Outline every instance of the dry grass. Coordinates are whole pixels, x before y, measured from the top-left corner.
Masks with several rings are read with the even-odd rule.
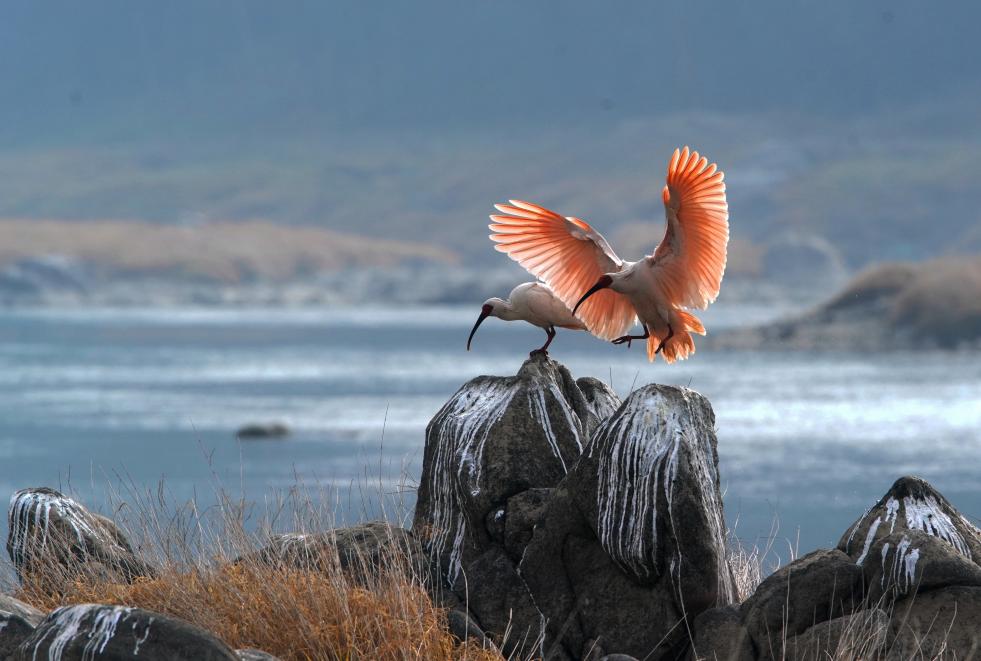
[[[81,568],[48,567],[44,574],[26,578],[15,596],[45,611],[69,604],[104,603],[137,607],[176,616],[209,630],[235,649],[250,647],[265,650],[285,660],[335,660],[502,661],[497,650],[483,649],[473,640],[461,644],[448,630],[446,611],[435,606],[426,592],[424,578],[398,547],[377,557],[357,556],[342,564],[336,552],[303,567],[253,553],[264,546],[272,526],[331,538],[332,516],[317,503],[330,501],[294,494],[287,505],[281,503],[248,526],[248,508],[223,496],[219,506],[203,513],[193,504],[176,509],[148,495],[117,511],[117,518],[140,558],[158,568],[156,576],[127,583],[110,573]]]
[[[25,587],[18,596],[44,610],[75,603],[105,603],[139,607],[185,619],[214,633],[233,648],[259,648],[285,659],[395,659],[499,661],[498,653],[481,649],[474,643],[462,644],[448,632],[445,612],[434,607],[422,586],[409,577],[387,574],[365,585],[339,574],[255,565],[224,564],[205,571],[176,572],[169,569],[156,579],[140,579],[132,584],[75,581],[58,593],[38,592]]]

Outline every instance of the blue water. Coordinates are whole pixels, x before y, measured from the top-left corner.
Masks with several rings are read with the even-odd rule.
[[[163,489],[172,504],[195,498],[201,508],[213,503],[216,485],[261,504],[301,483],[328,498],[340,521],[379,513],[373,494],[412,503],[411,487],[420,470],[425,424],[462,382],[481,373],[511,374],[544,338],[540,330],[490,319],[481,327],[470,354],[463,349],[477,309],[395,307],[322,310],[25,310],[0,312],[0,494],[27,486],[47,485],[69,490],[103,512],[132,491]],[[969,517],[981,518],[981,353],[820,354],[699,351],[690,361],[672,366],[646,363],[642,347],[615,347],[578,333],[560,331],[551,353],[578,376],[591,375],[610,382],[621,395],[649,381],[687,385],[710,397],[716,412],[722,477],[728,518],[746,542],[764,544],[776,523],[779,551],[795,545],[799,552],[836,543],[840,534],[902,474],[915,473],[931,481]],[[259,421],[283,421],[295,431],[287,440],[237,441],[233,433],[240,425]],[[766,318],[773,310],[717,307],[704,317],[712,330]]]

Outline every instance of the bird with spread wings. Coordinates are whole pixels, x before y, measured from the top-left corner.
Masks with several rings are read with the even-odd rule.
[[[584,220],[560,215],[541,206],[516,200],[494,206],[501,213],[490,216],[495,246],[549,286],[557,296],[598,337],[629,346],[633,340],[646,340],[649,361],[659,354],[669,363],[686,358],[695,351],[692,333],[704,335],[706,329],[690,309],[704,309],[718,297],[726,263],[726,252],[729,235],[728,213],[723,172],[696,151],[686,148],[673,152],[662,194],[667,223],[664,237],[653,253],[635,262],[621,260],[604,237]],[[642,335],[627,334],[639,319],[643,329]]]

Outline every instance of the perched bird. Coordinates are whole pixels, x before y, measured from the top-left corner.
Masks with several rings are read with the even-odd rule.
[[[511,292],[508,299],[491,298],[484,302],[481,312],[468,338],[467,348],[469,352],[473,337],[481,323],[489,316],[494,316],[506,321],[521,320],[544,329],[548,337],[546,343],[536,351],[546,352],[556,333],[555,328],[560,327],[578,330],[586,330],[585,324],[574,316],[567,305],[558,299],[550,287],[542,282],[526,282],[515,287]]]
[[[668,363],[688,357],[696,349],[690,333],[705,334],[704,325],[687,308],[705,309],[718,295],[725,267],[728,238],[728,210],[722,171],[687,147],[672,154],[662,195],[667,222],[664,238],[653,253],[634,263],[620,259],[603,236],[582,219],[561,216],[540,206],[512,199],[509,205],[495,205],[500,214],[491,215],[494,247],[512,258],[550,286],[559,299],[571,308],[594,335],[620,344],[646,338],[649,361],[660,352]],[[643,328],[643,335],[626,335],[639,318]]]

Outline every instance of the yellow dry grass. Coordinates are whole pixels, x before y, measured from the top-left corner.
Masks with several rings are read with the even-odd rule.
[[[501,661],[495,651],[481,649],[474,643],[460,643],[448,632],[445,611],[435,608],[421,585],[406,576],[389,572],[364,582],[330,571],[309,571],[247,563],[225,563],[213,569],[182,572],[167,570],[156,579],[141,579],[132,584],[124,584],[77,580],[53,592],[24,587],[18,597],[44,610],[75,603],[103,603],[133,606],[178,617],[211,631],[233,648],[259,648],[285,659],[322,659],[435,660]]]
[[[15,595],[45,612],[70,604],[99,603],[136,607],[177,617],[210,631],[234,649],[253,648],[264,650],[286,661],[330,660],[429,661],[503,661],[499,652],[473,641],[461,642],[449,632],[447,610],[435,606],[426,589],[427,567],[407,559],[419,551],[400,536],[389,542],[378,536],[380,546],[345,546],[344,562],[338,550],[338,530],[330,491],[313,491],[298,483],[283,500],[272,494],[263,512],[217,487],[217,504],[201,508],[194,499],[181,505],[170,501],[162,483],[156,492],[129,484],[127,496],[110,495],[114,520],[141,562],[154,568],[153,575],[126,582],[121,573],[89,556],[89,562],[66,562],[48,554],[50,561],[26,566]],[[280,548],[270,543],[276,527],[324,541],[297,556],[256,553],[258,549]],[[396,499],[394,519],[405,520],[404,504]],[[387,519],[385,502],[378,505]],[[45,554],[43,540],[37,553]]]

